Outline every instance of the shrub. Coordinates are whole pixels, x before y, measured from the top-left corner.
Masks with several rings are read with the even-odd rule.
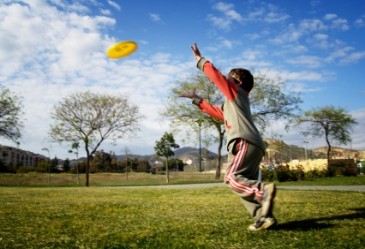
[[[315,169],[305,172],[305,177],[308,178],[325,177],[328,175],[328,170],[322,170]]]
[[[264,168],[266,169],[261,170],[262,174],[262,180],[272,182],[278,179],[277,178],[277,177],[275,169],[268,169]]]
[[[26,166],[21,166],[21,168],[20,166],[16,172],[17,174],[20,173],[24,173],[35,172],[35,168],[34,167]]]
[[[277,180],[280,182],[293,181],[297,181],[298,179],[298,178],[295,174],[295,173],[291,171],[288,165],[280,165],[276,167]]]

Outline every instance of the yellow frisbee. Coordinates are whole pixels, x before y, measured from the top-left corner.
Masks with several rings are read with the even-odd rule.
[[[106,53],[108,57],[113,59],[117,59],[128,56],[129,55],[136,51],[136,50],[138,47],[137,43],[136,43],[132,41],[122,41],[114,44],[107,48]]]

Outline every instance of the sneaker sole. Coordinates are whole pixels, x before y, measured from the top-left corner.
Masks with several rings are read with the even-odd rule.
[[[271,219],[270,220],[265,222],[261,227],[257,228],[253,225],[250,225],[248,228],[249,231],[254,231],[269,230],[269,228],[270,228],[274,227],[277,223],[276,219],[273,218]]]

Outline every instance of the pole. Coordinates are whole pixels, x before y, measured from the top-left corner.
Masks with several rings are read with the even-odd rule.
[[[199,172],[203,171],[202,170],[201,163],[202,165],[202,155],[201,140],[201,128],[203,121],[204,123],[204,118],[203,120],[202,118],[195,121],[198,123],[199,128],[198,132],[199,140]]]
[[[125,150],[126,160],[125,175],[126,180],[128,181],[128,149],[126,146]]]

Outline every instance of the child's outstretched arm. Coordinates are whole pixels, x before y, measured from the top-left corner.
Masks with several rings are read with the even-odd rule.
[[[211,104],[207,102],[195,93],[195,91],[190,91],[188,92],[184,92],[179,95],[179,97],[183,97],[192,99],[192,103],[198,106],[200,110],[209,115],[210,116],[222,121],[224,120],[224,118],[222,110],[220,107],[212,105]]]
[[[194,56],[198,63],[198,68],[202,70],[208,77],[227,98],[231,101],[232,101],[236,98],[238,90],[238,86],[236,85],[232,82],[228,81],[226,77],[217,69],[215,68],[213,64],[201,56],[200,50],[198,48],[197,43],[194,43],[191,47],[193,51]]]

